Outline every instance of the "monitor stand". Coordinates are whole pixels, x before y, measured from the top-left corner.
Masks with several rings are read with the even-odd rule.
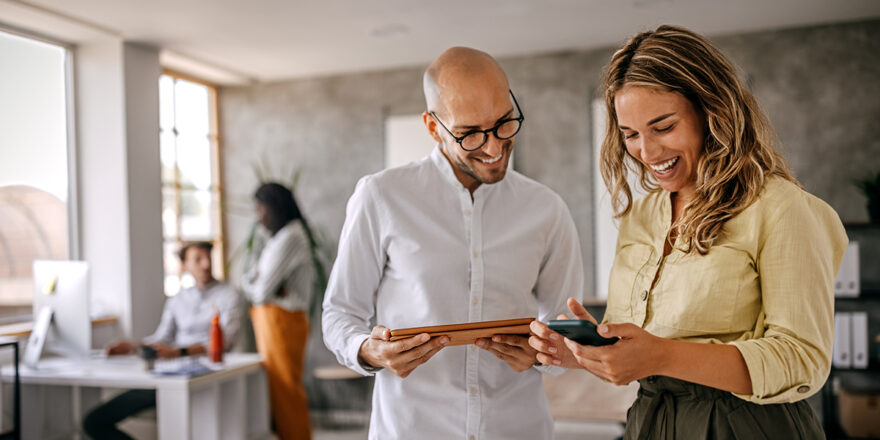
[[[23,364],[31,368],[36,369],[43,350],[44,345],[49,333],[51,323],[54,312],[50,306],[45,306],[40,310],[28,340],[23,359]]]

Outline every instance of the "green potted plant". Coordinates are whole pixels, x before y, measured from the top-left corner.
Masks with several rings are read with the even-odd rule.
[[[880,171],[874,175],[860,180],[855,181],[856,186],[861,190],[863,194],[867,199],[867,207],[870,223],[880,223]]]

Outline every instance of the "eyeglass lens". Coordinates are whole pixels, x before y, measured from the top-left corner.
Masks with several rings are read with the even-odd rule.
[[[504,122],[500,125],[491,130],[498,139],[505,140],[511,138],[518,132],[521,120],[513,119]],[[465,136],[461,141],[461,146],[467,150],[474,150],[480,148],[487,140],[488,134],[484,132],[474,132]]]

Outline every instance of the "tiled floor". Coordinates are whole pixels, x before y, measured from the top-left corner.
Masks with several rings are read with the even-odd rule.
[[[616,439],[622,435],[623,430],[621,425],[616,423],[586,422],[556,421],[555,426],[555,440],[612,440]],[[347,430],[315,430],[313,440],[365,440],[367,437],[367,428]]]

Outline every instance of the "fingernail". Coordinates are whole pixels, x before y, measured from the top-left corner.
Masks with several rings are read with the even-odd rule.
[[[475,343],[478,347],[483,348],[485,346],[485,342],[482,340],[477,340]]]
[[[559,340],[560,338],[559,334],[555,333],[552,333],[550,336],[551,339],[555,340]]]
[[[492,340],[496,342],[500,342],[500,337],[496,336],[494,336],[493,335]]]
[[[608,331],[608,326],[603,324],[598,327],[599,332],[603,333],[607,333]]]
[[[430,338],[430,336],[426,334],[424,335],[422,335],[421,340],[423,342],[427,342]]]
[[[554,347],[550,347],[549,350],[550,353],[556,353],[557,351],[558,350]]]
[[[559,360],[553,360],[553,364],[559,366],[557,365],[561,365],[561,361]]]
[[[443,337],[441,341],[441,344],[445,346],[445,345],[449,344],[450,340],[448,337]]]

